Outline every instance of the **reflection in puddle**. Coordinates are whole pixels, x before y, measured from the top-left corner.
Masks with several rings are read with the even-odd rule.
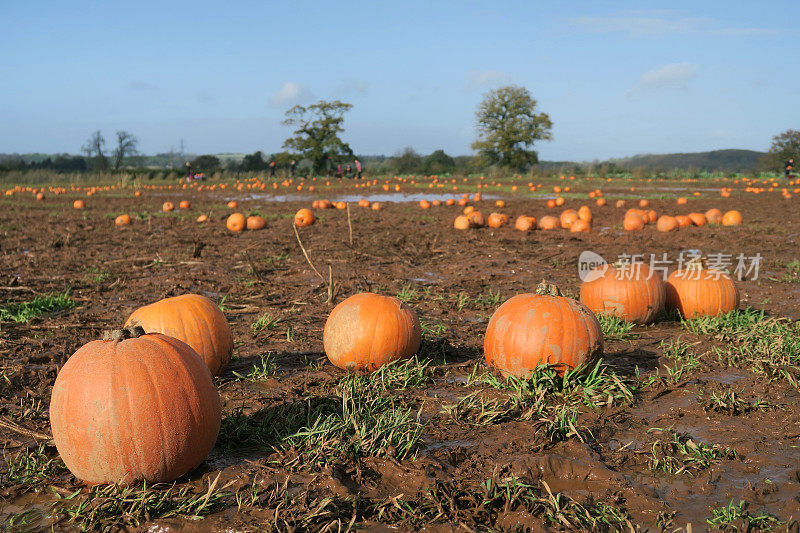
[[[384,193],[360,195],[350,194],[333,194],[324,198],[332,201],[357,202],[362,199],[372,202],[417,202],[424,199],[429,201],[438,200],[444,202],[449,199],[458,200],[463,196],[460,194],[434,194],[426,192],[420,192],[418,193]],[[249,195],[244,198],[237,196],[226,197],[225,200],[257,200],[277,202],[312,201],[318,197],[298,194],[276,194],[258,193]],[[483,200],[491,200],[500,198],[502,196],[482,194]]]

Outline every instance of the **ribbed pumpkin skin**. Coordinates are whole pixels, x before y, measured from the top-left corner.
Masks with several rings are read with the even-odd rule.
[[[613,315],[625,321],[643,324],[650,324],[664,308],[666,296],[664,284],[659,274],[651,273],[650,267],[642,262],[622,267],[605,265],[589,274],[589,280],[582,283],[580,291],[580,301],[595,314]]]
[[[70,471],[81,480],[92,483],[169,482],[187,473],[199,465],[214,446],[220,427],[220,398],[207,367],[192,349],[181,341],[157,333],[119,341],[92,341],[76,351],[59,372],[51,395],[50,418],[53,436],[58,451]]]
[[[334,308],[327,319],[323,334],[323,341],[325,352],[331,363],[340,368],[352,371],[357,370],[371,372],[392,361],[410,357],[418,350],[421,340],[421,327],[415,312],[396,298],[369,293],[361,293],[349,297]]]
[[[731,278],[723,272],[719,272],[719,277],[715,280],[715,270],[690,268],[672,272],[668,277],[666,284],[667,308],[678,310],[684,318],[689,319],[701,316],[717,316],[735,310],[739,304],[739,293]]]
[[[233,347],[233,342],[230,328],[222,312],[211,300],[202,295],[188,294],[161,300],[138,309],[125,322],[125,327],[138,325],[142,326],[146,333],[161,333],[178,339],[188,344],[201,356],[214,376],[222,372],[230,361]]]
[[[590,362],[601,355],[603,350],[603,340],[600,326],[595,316],[584,306],[575,300],[557,296],[530,294],[520,294],[509,299],[496,310],[488,324],[484,345],[484,352],[487,365],[498,369],[505,375],[524,377],[529,376],[538,364],[564,365],[571,368]]]

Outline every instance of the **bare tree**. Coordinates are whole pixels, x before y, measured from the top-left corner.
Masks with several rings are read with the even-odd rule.
[[[105,140],[100,130],[98,130],[92,134],[82,148],[82,151],[86,154],[88,159],[92,162],[94,167],[103,170],[108,169],[109,165],[108,160],[104,154]]]
[[[118,171],[125,157],[129,157],[138,154],[138,139],[131,133],[124,131],[117,131],[117,146],[113,152],[114,162],[114,169]]]

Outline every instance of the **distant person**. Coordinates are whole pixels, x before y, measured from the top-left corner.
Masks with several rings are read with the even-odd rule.
[[[342,168],[341,164],[338,164],[337,167],[336,174],[336,178],[340,180],[342,179]]]
[[[289,176],[293,178],[295,175],[296,165],[296,161],[294,160],[292,160],[290,164],[289,171]]]
[[[189,182],[193,180],[194,178],[194,171],[190,162],[187,161],[185,165],[186,167],[187,172],[186,177],[186,181]]]
[[[361,179],[362,177],[362,166],[361,162],[357,159],[355,160],[356,174],[356,179]]]
[[[269,176],[270,178],[274,178],[275,174],[276,164],[274,160],[269,163]]]
[[[792,158],[785,163],[784,173],[785,171],[785,177],[788,181],[791,177],[794,163],[794,159]]]

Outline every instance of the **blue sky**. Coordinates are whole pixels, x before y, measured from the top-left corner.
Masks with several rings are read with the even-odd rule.
[[[119,128],[135,133],[145,153],[168,151],[183,139],[187,150],[196,153],[277,151],[290,132],[280,124],[287,107],[336,97],[355,105],[345,118],[346,139],[358,154],[392,154],[408,145],[425,154],[440,148],[452,154],[467,154],[474,135],[474,111],[485,91],[509,83],[526,86],[554,121],[553,140],[537,145],[542,160],[589,160],[629,155],[728,148],[767,149],[772,135],[800,125],[800,1],[737,3],[716,1],[655,3],[641,2],[416,2],[295,1],[291,2],[144,2],[2,2],[0,16],[0,152],[77,152],[91,132],[100,128],[110,141]]]

